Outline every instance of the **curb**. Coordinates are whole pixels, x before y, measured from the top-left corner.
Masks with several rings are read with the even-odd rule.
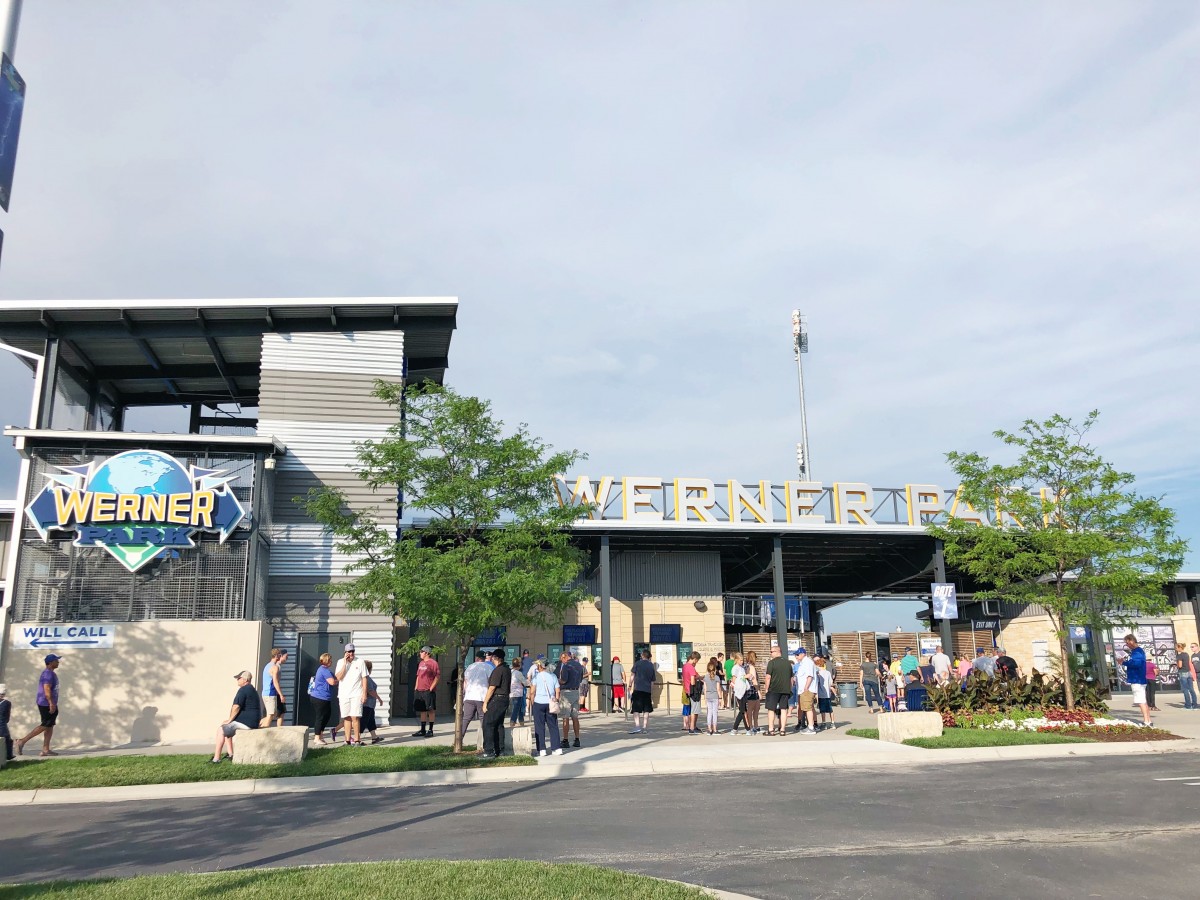
[[[70,788],[0,791],[0,808],[33,805],[49,805],[183,799],[395,788],[459,786],[597,778],[714,773],[728,772],[728,759],[687,760],[678,758],[656,762],[626,763],[600,762],[541,764],[536,766],[339,775],[163,784],[117,787]],[[807,771],[829,767],[924,766],[1002,760],[1058,759],[1195,752],[1200,750],[1200,739],[1185,739],[1146,743],[1033,745],[949,750],[923,750],[896,745],[906,752],[868,751],[851,753],[805,754],[783,764],[765,760],[755,768],[761,771]],[[716,894],[730,899],[742,895]]]

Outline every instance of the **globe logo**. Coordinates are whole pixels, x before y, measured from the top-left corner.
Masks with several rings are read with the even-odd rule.
[[[186,493],[192,490],[193,483],[187,472],[178,461],[162,452],[151,450],[136,450],[122,453],[110,458],[95,469],[87,483],[87,490],[118,494],[165,494]]]
[[[219,470],[185,466],[167,453],[147,448],[122,452],[105,460],[77,466],[61,466],[45,476],[49,482],[26,508],[26,515],[44,540],[50,540],[50,531],[75,531],[75,546],[103,548],[132,573],[156,559],[167,558],[179,549],[196,547],[193,537],[197,531],[217,532],[224,543],[246,514],[228,483],[234,479]]]

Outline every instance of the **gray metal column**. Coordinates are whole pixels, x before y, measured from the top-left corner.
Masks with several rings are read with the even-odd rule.
[[[0,50],[9,57],[10,61],[15,61],[15,50],[22,7],[22,0],[0,0]]]
[[[600,546],[600,593],[601,633],[600,640],[601,652],[600,667],[603,698],[600,706],[606,714],[612,712],[611,667],[613,648],[611,636],[611,561],[609,535],[602,535]]]
[[[785,589],[781,537],[777,535],[773,539],[773,552],[772,563],[775,600],[775,613],[777,637],[781,653],[787,655],[787,627]]]
[[[55,337],[50,337],[45,340],[41,377],[40,390],[35,428],[44,429],[52,427],[56,395],[56,387],[59,371],[59,339]]]
[[[942,540],[936,540],[934,560],[935,568],[935,580],[942,583],[946,582],[946,575],[944,553],[944,545]],[[953,642],[952,621],[948,619],[941,619],[940,624],[940,633],[943,650],[947,655],[954,657]]]

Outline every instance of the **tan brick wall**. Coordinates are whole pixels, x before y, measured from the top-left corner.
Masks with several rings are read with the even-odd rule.
[[[1198,637],[1196,620],[1194,616],[1190,614],[1184,615],[1176,615],[1171,617],[1175,629],[1176,641],[1185,643],[1190,649],[1190,643],[1195,642],[1200,643],[1200,637]]]
[[[1059,656],[1059,642],[1048,616],[1022,618],[1002,621],[999,643],[1018,664],[1025,675],[1029,675],[1034,666],[1033,641],[1044,640],[1048,642],[1048,651],[1054,657]]]

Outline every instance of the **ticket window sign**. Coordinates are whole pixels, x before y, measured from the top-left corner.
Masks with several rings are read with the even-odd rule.
[[[574,649],[579,645],[592,645],[596,643],[596,625],[563,625],[563,644]]]
[[[682,637],[682,629],[680,624],[651,624],[649,627],[649,643],[653,645],[674,644],[680,644]]]

